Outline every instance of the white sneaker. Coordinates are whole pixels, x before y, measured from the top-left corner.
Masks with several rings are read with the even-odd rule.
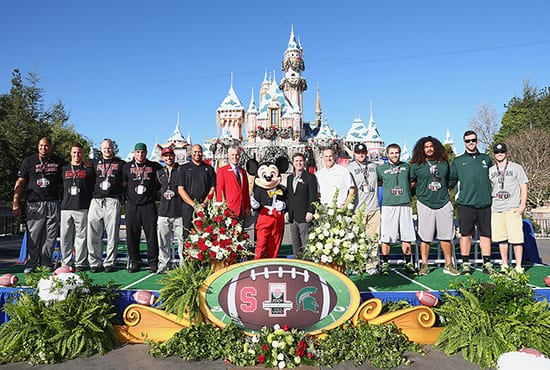
[[[523,274],[524,272],[524,268],[521,267],[521,266],[517,266],[516,265],[515,270],[518,274]]]

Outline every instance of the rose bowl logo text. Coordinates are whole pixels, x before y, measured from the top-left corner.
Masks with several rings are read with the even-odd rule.
[[[276,324],[285,325],[313,334],[338,326],[353,316],[360,303],[359,291],[353,282],[344,275],[326,267],[307,261],[288,259],[263,259],[236,264],[215,273],[206,280],[200,292],[201,310],[210,321],[219,327],[223,327],[231,322],[235,322],[242,326],[244,330],[251,332],[259,331],[263,326],[271,327]]]

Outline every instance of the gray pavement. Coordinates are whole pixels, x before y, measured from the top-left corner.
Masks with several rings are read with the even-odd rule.
[[[181,359],[176,357],[164,358],[155,358],[147,353],[148,345],[144,344],[126,344],[102,356],[98,355],[87,358],[72,360],[65,363],[52,365],[38,365],[32,366],[26,363],[20,363],[1,365],[0,369],[29,369],[46,370],[50,369],[61,370],[90,369],[121,369],[144,370],[185,369],[206,369],[221,370],[235,367],[222,361],[209,361],[185,362]],[[478,366],[463,359],[461,355],[449,356],[429,346],[425,346],[426,355],[408,354],[413,366],[402,366],[396,369],[409,369],[444,370],[459,369],[468,370],[479,369]],[[21,243],[21,236],[0,236],[0,264],[12,264],[16,262],[19,255],[19,247]],[[537,239],[539,253],[544,263],[550,265],[550,239]],[[359,369],[375,369],[374,367],[368,366],[355,367],[352,363],[341,363],[333,368],[338,370]],[[259,369],[264,367],[253,368]]]

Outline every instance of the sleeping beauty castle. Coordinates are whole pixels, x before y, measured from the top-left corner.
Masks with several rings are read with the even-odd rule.
[[[278,156],[284,154],[290,158],[295,152],[305,153],[309,168],[314,167],[318,160],[320,150],[327,147],[333,147],[339,155],[341,161],[345,161],[352,156],[353,147],[358,143],[366,144],[371,161],[383,158],[385,144],[374,121],[372,103],[370,101],[370,116],[367,125],[359,118],[355,118],[346,134],[340,137],[323,117],[319,88],[316,89],[315,118],[311,121],[305,121],[304,116],[303,94],[309,88],[303,73],[305,69],[302,46],[292,27],[287,47],[284,53],[281,65],[282,79],[277,83],[275,72],[269,74],[265,72],[257,94],[252,89],[249,103],[247,107],[242,103],[233,87],[232,77],[227,94],[216,110],[216,123],[218,136],[205,142],[205,158],[210,159],[215,167],[226,161],[228,148],[233,145],[239,145],[244,149],[242,162],[249,158],[262,159],[269,156]],[[174,131],[164,144],[156,144],[151,159],[160,159],[160,150],[166,146],[174,146],[178,161],[185,161],[191,144],[189,136],[186,141],[180,131],[178,113],[178,121]],[[406,142],[403,147],[403,160],[408,160]],[[446,142],[451,139],[447,132]]]

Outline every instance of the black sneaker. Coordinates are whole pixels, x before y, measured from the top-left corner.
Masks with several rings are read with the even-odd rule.
[[[418,275],[418,271],[417,270],[412,262],[407,262],[404,268],[404,272],[407,274],[412,275]]]
[[[75,268],[75,272],[82,272],[86,271],[86,267],[84,266],[78,266]]]
[[[93,273],[97,273],[101,271],[101,267],[97,266],[93,266],[95,267],[90,267],[90,272]]]
[[[107,273],[111,273],[115,271],[115,270],[114,266],[110,265],[108,266],[104,266],[104,271]]]
[[[470,263],[469,263],[466,262],[462,264],[462,269],[461,274],[466,276],[470,276],[472,273],[471,267]]]

